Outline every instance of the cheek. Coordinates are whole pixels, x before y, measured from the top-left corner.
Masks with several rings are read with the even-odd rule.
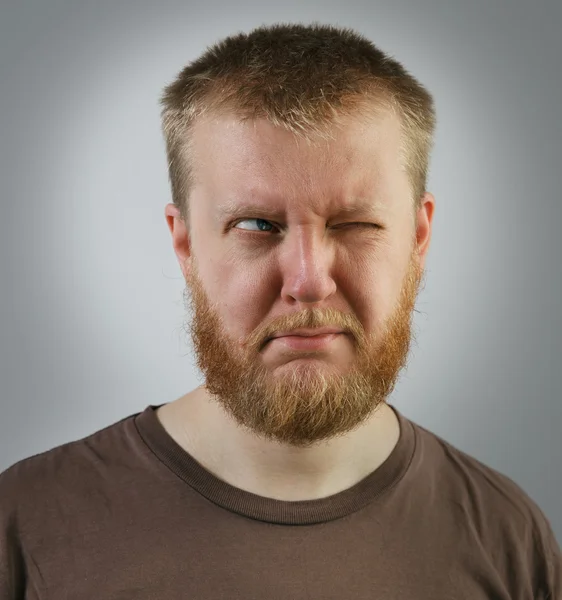
[[[362,260],[349,261],[341,271],[337,282],[340,288],[339,293],[344,296],[351,309],[363,324],[366,330],[377,331],[382,327],[392,312],[399,297],[403,278],[405,274],[405,267],[400,253],[389,250],[385,253],[380,252]]]
[[[254,263],[251,269],[246,266],[230,264],[219,269],[214,277],[213,296],[210,300],[217,303],[219,311],[229,332],[235,336],[246,335],[255,329],[262,322],[274,299],[276,288],[273,281],[272,270]]]
[[[370,269],[347,269],[345,279],[340,278],[339,285],[339,295],[343,296],[351,311],[360,322],[366,331],[376,331],[384,321],[388,310],[388,306],[390,282],[387,271],[380,267],[376,268],[372,264]]]

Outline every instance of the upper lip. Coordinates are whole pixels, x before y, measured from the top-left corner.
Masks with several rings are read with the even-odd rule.
[[[270,339],[293,335],[298,336],[308,337],[325,334],[336,333],[343,333],[343,330],[337,328],[329,327],[323,327],[325,328],[305,329],[297,329],[290,331],[285,331],[277,333],[269,338]]]

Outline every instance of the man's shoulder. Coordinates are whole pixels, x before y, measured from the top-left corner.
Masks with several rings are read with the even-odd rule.
[[[461,494],[474,503],[486,502],[487,508],[499,507],[510,512],[519,514],[522,518],[526,518],[538,508],[536,503],[519,483],[505,473],[493,467],[435,433],[419,425],[414,424],[423,440],[424,450],[430,458],[429,465],[435,468],[435,476],[440,478],[442,492],[452,494]]]
[[[511,477],[458,447],[442,437],[414,422],[418,449],[414,456],[412,473],[417,487],[422,488],[427,510],[439,515],[438,520],[451,531],[459,542],[459,547],[469,552],[475,549],[509,581],[530,581],[537,598],[562,598],[562,554],[551,524],[543,511],[527,491]]]
[[[84,469],[95,469],[97,461],[106,461],[111,458],[118,459],[117,446],[123,443],[123,426],[136,415],[129,415],[80,438],[66,442],[44,451],[39,452],[17,461],[0,472],[0,507],[6,508],[9,504],[20,503],[27,499],[33,502],[41,502],[47,499],[49,493],[56,489],[71,486],[79,481],[84,473]]]
[[[560,557],[559,550],[550,522],[538,504],[525,489],[507,474],[489,465],[434,433],[416,424],[423,446],[429,457],[427,469],[441,503],[445,504],[453,510],[459,526],[471,531],[490,551],[507,554],[525,549],[530,559],[550,555]]]

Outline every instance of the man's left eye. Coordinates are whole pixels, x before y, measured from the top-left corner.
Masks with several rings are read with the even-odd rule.
[[[373,227],[377,228],[380,226],[379,225],[372,223],[364,223],[358,222],[356,223],[346,223],[339,225],[341,226],[345,226],[352,225],[368,227]]]

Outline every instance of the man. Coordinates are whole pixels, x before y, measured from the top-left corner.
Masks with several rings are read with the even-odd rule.
[[[435,199],[424,189],[435,118],[431,95],[401,66],[354,32],[326,26],[278,25],[227,38],[183,70],[165,92],[162,103],[173,200],[164,210],[192,307],[191,331],[197,365],[206,378],[204,384],[175,401],[145,409],[87,437],[16,463],[1,476],[0,599],[39,598],[355,599],[553,599],[562,597],[562,560],[550,524],[539,508],[515,483],[406,418],[387,400],[406,361],[412,337],[411,319],[429,247]]]

